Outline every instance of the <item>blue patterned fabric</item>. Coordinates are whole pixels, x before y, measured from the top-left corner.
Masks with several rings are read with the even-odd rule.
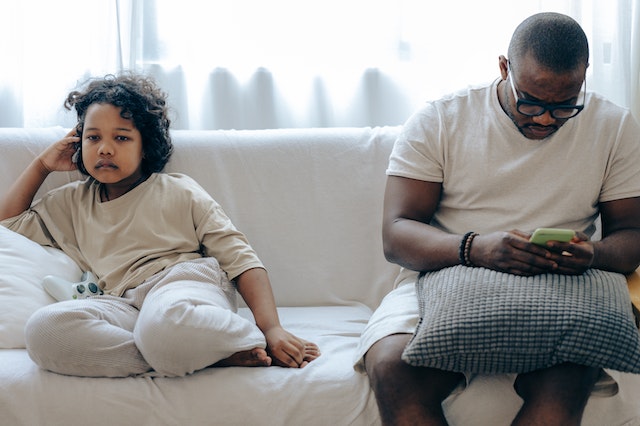
[[[473,268],[460,265],[419,275],[416,285],[421,320],[413,337],[403,353],[403,360],[411,365],[437,368],[443,370],[472,373],[523,373],[566,362],[640,374],[640,335],[635,325],[625,275],[593,269],[580,276],[548,274],[530,277],[518,276],[482,268]]]

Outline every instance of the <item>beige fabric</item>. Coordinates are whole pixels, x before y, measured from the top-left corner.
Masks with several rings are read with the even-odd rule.
[[[185,174],[154,174],[146,181],[117,199],[107,202],[100,201],[98,184],[87,180],[70,183],[37,201],[31,209],[16,217],[2,221],[3,225],[43,245],[58,246],[85,270],[90,270],[99,277],[100,285],[107,294],[120,295],[165,268],[180,262],[202,257],[201,248],[207,256],[215,257],[231,280],[250,268],[264,267],[243,234],[237,230],[220,206],[192,179]]]

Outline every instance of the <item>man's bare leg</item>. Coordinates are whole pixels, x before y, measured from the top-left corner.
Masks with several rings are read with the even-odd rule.
[[[600,373],[599,369],[569,363],[565,363],[546,369],[519,375],[514,385],[516,392],[523,398],[524,403],[513,423],[514,426],[534,426],[542,425],[547,426],[558,425],[567,426],[574,425],[579,426],[581,421],[584,410],[592,390],[598,379]]]
[[[442,403],[464,377],[462,374],[443,371],[429,368],[413,367],[401,360],[401,355],[411,336],[410,334],[395,334],[382,339],[373,345],[365,356],[365,367],[375,394],[383,424],[397,426],[418,424],[423,425],[447,425],[442,407]]]
[[[227,367],[232,366],[255,367],[267,367],[271,365],[272,361],[271,357],[267,353],[265,349],[261,348],[255,348],[250,350],[242,351],[234,353],[230,357],[223,359],[212,365],[212,367]]]

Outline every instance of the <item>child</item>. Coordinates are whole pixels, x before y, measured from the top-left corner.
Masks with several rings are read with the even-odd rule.
[[[3,225],[41,244],[58,247],[74,259],[82,269],[95,273],[104,295],[48,305],[34,313],[25,327],[27,349],[32,359],[44,369],[67,375],[121,377],[149,373],[166,376],[181,376],[209,366],[270,366],[303,367],[320,355],[318,346],[288,333],[280,324],[268,276],[262,264],[242,233],[237,230],[216,202],[192,179],[182,174],[161,173],[172,152],[165,94],[149,78],[133,74],[124,74],[91,81],[83,91],[71,91],[64,105],[68,109],[76,108],[79,124],[63,138],[38,155],[12,186],[0,204],[0,219]],[[67,171],[77,169],[89,177],[56,189],[32,205],[33,198],[48,174],[54,171]],[[255,317],[255,324],[236,314],[236,288]]]

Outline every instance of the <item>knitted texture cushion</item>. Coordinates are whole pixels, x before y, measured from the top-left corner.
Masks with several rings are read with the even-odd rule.
[[[592,269],[579,276],[549,274],[527,277],[503,273],[483,268],[472,268],[461,265],[421,274],[416,284],[420,315],[420,320],[413,337],[403,353],[403,360],[412,365],[469,373],[523,373],[567,362],[640,374],[640,337],[635,324],[625,277],[621,274]]]

